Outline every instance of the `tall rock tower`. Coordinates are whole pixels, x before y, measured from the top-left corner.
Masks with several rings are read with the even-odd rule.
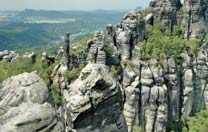
[[[184,14],[183,23],[184,32],[185,36],[187,39],[194,38],[202,38],[204,35],[206,31],[207,15],[208,10],[207,7],[208,7],[207,3],[203,0],[184,0],[183,7]]]

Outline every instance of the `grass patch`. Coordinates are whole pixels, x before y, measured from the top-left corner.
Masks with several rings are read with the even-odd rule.
[[[208,130],[208,111],[206,110],[207,111],[202,111],[198,113],[194,116],[187,119],[186,118],[185,124],[186,124],[183,129],[183,132],[207,132]]]

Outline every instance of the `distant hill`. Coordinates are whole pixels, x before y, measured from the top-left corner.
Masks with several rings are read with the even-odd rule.
[[[84,35],[97,30],[101,30],[106,25],[109,23],[114,24],[118,22],[121,18],[125,12],[119,11],[107,11],[103,10],[89,11],[55,11],[35,10],[27,9],[23,11],[8,11],[0,12],[0,50],[8,49],[10,50],[14,50],[30,48],[45,47],[54,43],[61,41],[63,37],[62,37],[65,32],[69,32],[73,34],[74,38]]]

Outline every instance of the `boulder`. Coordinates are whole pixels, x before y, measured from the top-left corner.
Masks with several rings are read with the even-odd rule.
[[[30,73],[25,73],[11,77],[2,82],[2,86],[0,88],[0,132],[40,132],[44,131],[59,132],[64,132],[64,128],[63,124],[58,117],[55,109],[47,102],[49,94],[48,89],[46,85],[42,79],[34,72]]]
[[[64,128],[62,123],[58,121],[58,119],[56,115],[55,109],[51,107],[51,105],[47,103],[43,104],[31,103],[23,103],[18,106],[10,108],[5,114],[1,115],[0,116],[0,132],[40,132],[44,131],[57,132],[64,132]]]
[[[30,102],[37,103],[41,104],[47,101],[49,93],[48,94],[48,89],[46,86],[46,85],[42,79],[34,72],[30,73],[25,73],[15,76],[9,78],[2,82],[2,87],[0,90],[0,105],[1,107],[8,106],[12,106],[10,107],[17,106],[24,102]]]
[[[73,82],[69,87],[69,90],[64,90],[64,100],[65,98],[67,108],[70,108],[68,116],[72,117],[73,128],[78,132],[98,132],[102,131],[125,132],[127,131],[126,125],[123,117],[121,109],[122,105],[121,103],[122,99],[120,89],[116,81],[112,76],[107,66],[102,64],[88,64],[82,71],[78,79]]]
[[[5,51],[0,51],[0,61],[8,62],[12,62],[16,60],[16,59],[19,55],[14,51],[13,51],[3,50]]]

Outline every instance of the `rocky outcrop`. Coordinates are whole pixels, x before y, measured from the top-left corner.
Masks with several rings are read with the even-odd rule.
[[[189,39],[190,38],[202,38],[204,37],[204,33],[208,31],[206,30],[207,22],[207,9],[208,5],[205,5],[208,3],[204,3],[204,0],[184,0],[183,6],[184,14],[183,24],[185,32],[185,37]]]
[[[19,55],[15,52],[13,51],[3,50],[5,51],[0,51],[0,61],[8,62],[12,62],[16,60]]]
[[[132,62],[127,62],[132,64],[127,64],[124,69],[123,87],[126,97],[124,105],[124,114],[128,127],[128,132],[132,132],[133,128],[137,123],[138,125],[143,127],[145,131],[149,132],[150,131],[165,131],[166,129],[167,113],[167,101],[166,103],[167,88],[162,77],[162,74],[161,67],[156,66],[157,61],[153,60],[152,60],[148,62],[139,61],[139,63],[137,59],[132,60]]]
[[[14,51],[3,50],[5,51],[0,51],[0,61],[7,62],[14,62],[18,60],[19,59],[26,59],[31,60],[32,63],[35,63],[36,61],[36,54],[33,52],[25,52],[24,54],[20,54]]]
[[[55,109],[47,102],[49,94],[48,89],[42,79],[37,75],[33,72],[34,73],[26,73],[14,76],[2,82],[2,85],[0,89],[0,132],[29,132],[38,131],[36,132],[42,131],[63,132],[64,130],[63,124],[59,120]]]
[[[207,85],[206,81],[207,75],[207,66],[205,66],[206,60],[207,51],[206,44],[199,49],[201,49],[195,57],[188,53],[184,53],[180,56],[184,58],[183,64],[176,61],[171,57],[166,59],[162,64],[153,59],[145,61],[140,60],[135,55],[134,58],[123,67],[123,80],[122,84],[126,97],[124,105],[124,114],[128,127],[128,131],[132,131],[134,125],[138,125],[142,127],[147,132],[152,131],[156,132],[173,131],[182,131],[182,123],[181,121],[183,117],[186,117],[198,112],[203,108],[207,107]]]
[[[0,106],[17,106],[20,104],[24,102],[30,102],[37,103],[41,104],[47,100],[48,96],[48,89],[43,81],[34,73],[26,73],[15,76],[14,76],[2,82],[2,86],[0,90],[0,94],[1,98],[0,102]]]
[[[104,129],[99,129],[93,126],[102,120],[108,120],[108,116],[104,118],[100,116],[101,106],[103,111],[110,109],[116,104],[116,102],[112,103],[113,97],[110,98],[107,106],[102,102],[105,95],[105,89],[99,90],[101,94],[97,94],[97,82],[102,82],[101,86],[105,86],[105,79],[100,81],[100,73],[102,78],[112,76],[111,74],[105,75],[102,69],[110,68],[113,65],[120,66],[122,70],[117,76],[117,80],[115,80],[120,87],[123,94],[120,100],[123,104],[116,113],[123,116],[129,132],[133,131],[134,126],[140,126],[144,131],[149,132],[182,131],[182,118],[193,114],[197,112],[202,108],[206,107],[207,103],[208,93],[206,80],[207,76],[206,57],[207,57],[206,44],[200,47],[200,51],[195,55],[189,53],[188,51],[181,54],[179,59],[184,60],[179,62],[172,56],[165,56],[163,63],[159,62],[154,59],[146,60],[142,60],[139,54],[134,54],[135,46],[139,41],[144,40],[145,28],[145,23],[154,25],[154,19],[161,22],[163,28],[173,32],[174,25],[181,20],[177,20],[177,13],[185,6],[179,1],[172,1],[167,0],[163,1],[154,1],[150,4],[151,12],[144,20],[140,12],[133,11],[124,16],[121,23],[115,27],[108,25],[103,33],[97,33],[92,40],[88,42],[89,47],[88,64],[83,70],[79,78],[70,85],[69,90],[65,90],[66,108],[70,109],[66,117],[71,117],[71,120],[66,120],[72,124],[70,128],[80,131],[86,131],[90,129],[90,131],[100,130],[101,131],[107,131],[106,127],[100,127]],[[117,58],[117,63],[108,63],[110,58]],[[94,123],[89,123],[85,120],[91,120]],[[111,91],[109,95],[114,94],[115,91]],[[106,90],[113,87],[110,85]],[[193,38],[198,38],[195,34]],[[111,54],[106,48],[111,50]],[[96,116],[97,121],[93,121]],[[206,33],[205,30],[201,33]],[[94,71],[101,71],[98,73]],[[118,131],[116,128],[114,131]]]
[[[37,55],[33,52],[29,53],[31,52],[25,52],[22,56],[22,58],[26,59],[30,59],[32,64],[36,63],[36,59]]]
[[[152,0],[149,7],[151,11],[154,15],[155,19],[160,21],[161,27],[165,27],[164,26],[168,29],[169,28],[167,27],[172,28],[173,25],[175,25],[177,20],[176,19],[176,15],[177,11],[180,7],[180,1],[178,0]]]
[[[71,120],[72,128],[78,132],[82,132],[91,131],[89,132],[103,131],[126,132],[127,130],[124,118],[122,112],[122,101],[121,90],[118,84],[109,71],[109,69],[106,65],[102,64],[88,64],[82,71],[78,79],[76,80],[70,85],[68,90],[65,90],[64,94],[66,113],[70,113]],[[69,121],[69,118],[64,120]],[[66,112],[70,110],[72,112]]]
[[[182,119],[194,114],[204,108],[208,108],[208,86],[207,88],[208,69],[207,65],[208,51],[207,43],[204,40],[204,36],[207,32],[206,26],[207,18],[207,4],[202,0],[185,0],[183,4],[178,0],[155,0],[150,3],[149,11],[147,15],[144,12],[132,11],[126,14],[117,26],[108,25],[103,32],[98,32],[87,42],[88,48],[87,64],[82,70],[78,78],[68,83],[64,76],[65,72],[72,70],[73,59],[70,51],[69,38],[69,33],[65,41],[65,48],[61,48],[58,53],[58,57],[62,58],[62,62],[54,68],[49,79],[51,84],[47,86],[57,85],[61,89],[61,93],[64,99],[63,103],[59,108],[59,117],[56,112],[47,101],[48,97],[48,90],[43,81],[34,73],[27,73],[10,78],[3,82],[0,91],[0,130],[13,131],[62,131],[91,132],[132,132],[135,126],[139,126],[146,132],[159,132],[182,131]],[[145,31],[149,24],[154,25],[156,20],[160,22],[161,26],[161,31],[171,31],[170,35],[172,35],[175,24],[182,22],[183,31],[186,39],[200,39],[200,47],[195,55],[187,49],[176,58],[172,56],[168,56],[164,55],[162,62],[152,58],[148,59],[141,58],[140,49],[136,45],[145,39]],[[46,64],[51,65],[53,62],[45,52],[42,59]],[[64,125],[60,122],[60,118],[64,123]],[[20,115],[25,112],[25,115]]]
[[[88,60],[87,58],[88,62],[92,63],[101,64],[106,64],[106,54],[104,50],[104,37],[103,33],[99,32],[97,32],[94,36],[93,40],[89,41],[88,44],[89,49]]]
[[[135,11],[130,11],[132,12],[127,13],[123,18],[121,22],[120,27],[118,27],[117,32],[117,39],[116,37],[118,47],[117,48],[119,49],[121,57],[121,60],[126,60],[131,59],[132,55],[132,50],[137,42],[138,42],[144,39],[145,27],[145,25],[143,17],[140,16],[142,15]]]
[[[10,108],[6,113],[0,116],[0,131],[3,132],[39,132],[43,131],[58,132],[63,132],[64,130],[63,125],[57,120],[55,109],[53,108],[48,104],[47,103],[45,104],[40,105],[40,104],[27,103],[23,103],[19,105],[20,106]]]

